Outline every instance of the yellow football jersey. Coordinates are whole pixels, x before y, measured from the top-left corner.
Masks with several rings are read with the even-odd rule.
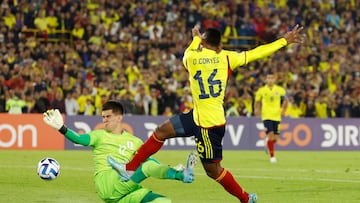
[[[227,85],[228,78],[231,72],[235,69],[257,59],[262,58],[271,54],[287,44],[286,40],[282,38],[272,43],[260,46],[249,51],[240,52],[224,50],[218,52],[208,49],[199,47],[201,41],[200,37],[195,36],[192,42],[186,50],[184,54],[183,63],[189,74],[190,88],[193,98],[193,108],[194,120],[197,125],[206,128],[224,125],[226,123],[223,102]]]
[[[256,93],[255,100],[257,102],[261,102],[262,105],[261,110],[261,116],[262,120],[282,121],[281,120],[281,99],[285,96],[286,92],[284,88],[280,86],[276,85],[275,85],[270,89],[268,85],[264,85],[266,86],[260,87]]]

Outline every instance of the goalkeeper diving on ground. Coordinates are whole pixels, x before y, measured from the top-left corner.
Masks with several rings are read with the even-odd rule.
[[[164,203],[172,202],[170,199],[160,194],[155,193],[148,189],[141,186],[140,183],[148,177],[153,177],[161,179],[169,179],[178,180],[185,183],[190,183],[194,181],[194,168],[197,158],[195,153],[190,153],[185,167],[178,169],[162,164],[153,158],[150,158],[141,165],[132,173],[128,173],[125,168],[125,164],[129,162],[143,143],[141,139],[131,134],[122,128],[122,122],[124,109],[120,102],[114,101],[108,101],[103,105],[102,114],[102,120],[104,125],[104,129],[96,130],[83,134],[79,134],[65,126],[61,113],[58,109],[52,109],[45,112],[43,118],[44,122],[64,135],[71,142],[85,146],[89,146],[93,148],[93,157],[95,168],[94,180],[97,194],[104,202],[135,203],[135,202]]]

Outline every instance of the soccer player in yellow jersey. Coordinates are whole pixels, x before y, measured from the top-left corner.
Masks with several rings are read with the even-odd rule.
[[[223,104],[224,102],[225,90],[229,76],[233,70],[256,60],[270,55],[281,48],[289,44],[302,42],[303,38],[299,33],[303,28],[296,25],[293,30],[288,32],[281,38],[269,44],[263,45],[251,50],[239,53],[234,51],[223,50],[221,46],[221,34],[217,29],[209,28],[202,35],[196,27],[192,29],[193,39],[191,43],[184,53],[183,63],[189,74],[190,88],[193,98],[193,108],[190,112],[177,115],[172,117],[159,126],[137,152],[133,159],[125,166],[129,170],[134,170],[145,160],[160,149],[166,139],[177,137],[186,137],[195,136],[197,150],[203,166],[208,176],[216,181],[223,186],[226,191],[236,197],[243,203],[253,203],[257,201],[257,196],[252,193],[247,193],[237,182],[229,171],[222,167],[220,163],[222,159],[222,140],[225,133],[225,126],[226,122]]]
[[[274,145],[276,142],[280,133],[280,125],[281,117],[285,115],[286,110],[288,102],[288,100],[286,97],[286,92],[284,88],[275,84],[276,80],[276,75],[271,71],[266,74],[266,84],[262,87],[256,92],[255,101],[255,115],[261,115],[262,120],[266,131],[266,140],[265,138],[266,143],[264,143],[270,155],[270,162],[275,163],[277,162],[276,158],[274,154]],[[261,108],[261,113],[259,112]]]

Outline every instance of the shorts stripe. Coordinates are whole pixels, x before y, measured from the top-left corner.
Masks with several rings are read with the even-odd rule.
[[[208,148],[207,150],[208,146],[208,143],[207,142],[205,132],[206,134],[205,129],[201,129],[201,134],[204,145],[205,151],[204,149],[205,153],[205,159],[208,159]]]
[[[208,159],[212,159],[213,157],[213,151],[211,142],[209,137],[208,130],[209,129],[201,129],[202,133],[201,132],[205,148],[205,158]]]

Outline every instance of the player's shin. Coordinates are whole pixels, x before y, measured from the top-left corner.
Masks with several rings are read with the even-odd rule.
[[[148,138],[148,139],[139,149],[136,154],[130,162],[126,165],[126,169],[131,171],[135,171],[140,164],[142,163],[149,157],[155,153],[160,150],[164,143],[164,141],[158,139],[155,132]]]
[[[131,178],[134,182],[139,183],[146,179],[146,178],[151,176],[152,177],[160,179],[169,179],[171,178],[167,178],[167,172],[170,168],[169,166],[165,165],[161,165],[157,160],[152,158],[148,158],[144,163],[140,165],[134,173]]]
[[[243,190],[243,189],[236,181],[233,176],[230,172],[223,168],[221,172],[215,180],[223,186],[225,190],[236,197],[243,203],[247,203],[249,200],[249,194]]]
[[[138,167],[138,168],[132,175],[130,179],[136,183],[140,183],[144,180],[149,177],[152,177],[160,179],[165,179],[180,180],[182,181],[184,177],[183,172],[183,168],[182,170],[178,170],[170,167],[166,165],[162,165],[157,162],[148,159],[148,160]]]
[[[267,143],[268,149],[269,149],[270,157],[274,157],[274,149],[275,151],[274,146],[275,142],[276,141],[272,140],[269,139]]]

